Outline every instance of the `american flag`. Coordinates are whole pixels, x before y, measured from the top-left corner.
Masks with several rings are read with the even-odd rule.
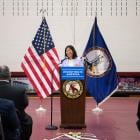
[[[59,89],[60,88],[59,69],[59,63],[60,63],[57,51],[56,51],[54,43],[51,36],[49,28],[46,21],[45,17],[44,17],[40,26],[32,42],[32,46],[28,48],[27,52],[25,55],[21,64],[21,66],[32,85],[35,90],[40,97],[45,98],[50,95],[51,95],[51,93]]]

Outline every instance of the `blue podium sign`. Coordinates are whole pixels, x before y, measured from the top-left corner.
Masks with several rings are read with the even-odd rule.
[[[61,80],[84,80],[85,78],[85,71],[84,67],[61,67]]]

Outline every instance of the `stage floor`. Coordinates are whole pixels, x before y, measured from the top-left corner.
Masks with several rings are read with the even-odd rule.
[[[52,124],[58,127],[58,129],[56,130],[46,130],[45,128],[52,123],[51,122],[50,116],[51,118],[51,109],[50,104],[51,106],[51,101],[49,97],[41,102],[39,98],[30,97],[29,100],[29,105],[26,111],[32,116],[33,120],[33,130],[32,135],[30,140],[50,140],[64,133],[75,132],[80,132],[83,134],[93,134],[100,140],[139,140],[140,138],[140,133],[137,128],[136,126],[137,116],[136,117],[138,101],[140,100],[140,97],[112,97],[110,98],[99,107],[104,110],[103,111],[99,113],[95,113],[91,110],[96,106],[95,102],[92,97],[87,97],[86,100],[86,112],[85,116],[86,128],[84,129],[66,129],[60,128],[60,98],[58,97],[53,97],[53,115]],[[36,110],[40,105],[41,103],[42,105],[46,110],[45,112],[41,111],[36,111]],[[64,138],[59,138],[62,139]]]

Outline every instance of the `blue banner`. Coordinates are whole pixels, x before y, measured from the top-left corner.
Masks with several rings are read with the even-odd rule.
[[[84,67],[61,67],[61,80],[84,80],[85,78],[85,72]]]
[[[85,49],[83,55],[85,61],[86,71],[86,89],[91,96],[93,96],[98,105],[100,105],[102,103],[112,95],[116,90],[118,86],[118,78],[116,70],[116,67],[112,57],[109,51],[102,35],[97,24],[97,19],[95,16],[95,21],[91,31],[90,36]]]

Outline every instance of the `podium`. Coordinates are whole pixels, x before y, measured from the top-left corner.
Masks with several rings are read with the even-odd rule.
[[[60,128],[84,128],[86,127],[85,122],[85,72],[84,67],[61,67],[60,71],[61,87],[60,99],[61,113],[61,123]]]

